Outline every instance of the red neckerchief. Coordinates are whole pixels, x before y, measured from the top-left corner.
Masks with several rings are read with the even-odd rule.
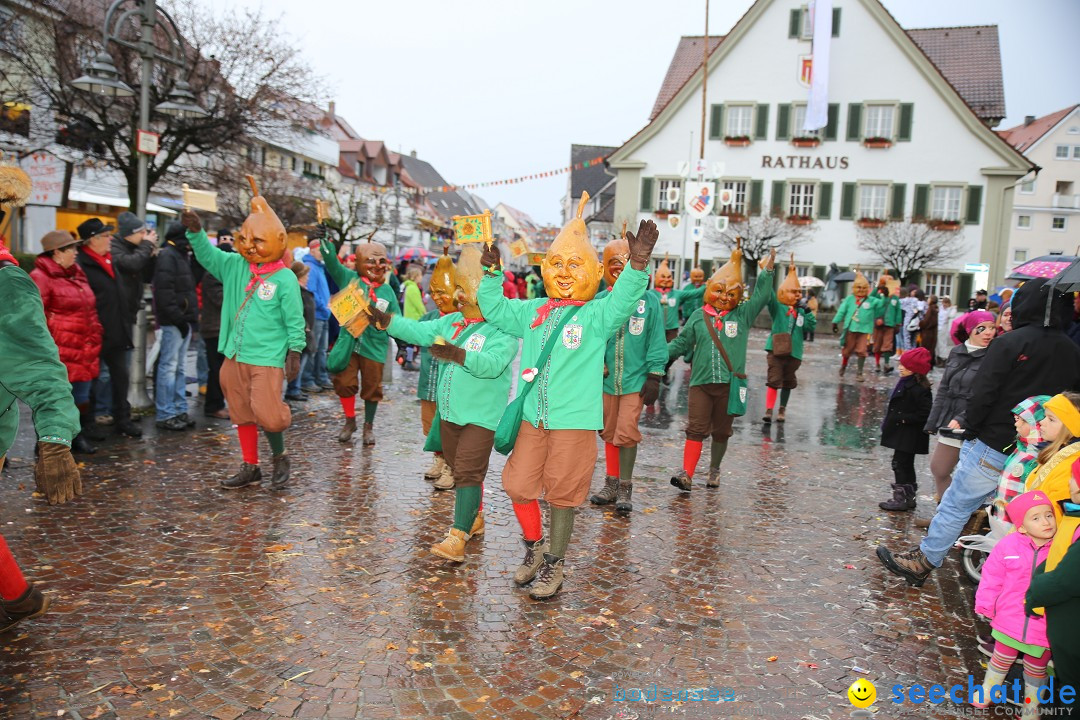
[[[569,299],[550,299],[536,310],[537,316],[531,324],[530,328],[536,328],[543,324],[548,318],[552,310],[556,308],[568,306],[582,306],[586,301]]]
[[[0,245],[0,262],[9,262],[17,266],[19,265],[18,261],[9,251],[6,247]]]
[[[361,275],[361,279],[368,285],[369,296],[372,303],[377,303],[378,298],[375,291],[383,285],[385,281],[376,284],[371,280]]]
[[[797,315],[797,311],[795,306],[789,306],[789,310],[786,314],[793,317]]]
[[[83,251],[105,270],[111,277],[115,277],[114,270],[111,261],[111,252],[100,255],[91,250],[87,246],[83,246]]]
[[[716,318],[715,325],[716,329],[720,329],[722,325],[723,319],[730,311],[729,310],[719,311],[715,309],[712,305],[706,304],[703,307],[705,313]]]
[[[452,323],[452,327],[454,327],[455,331],[450,340],[455,340],[463,330],[470,325],[477,324],[485,321],[484,317],[476,318],[465,318],[463,317],[461,321]]]
[[[264,276],[268,276],[278,271],[286,268],[285,263],[280,259],[276,261],[260,265],[250,262],[249,267],[252,274],[246,287],[244,292],[250,292],[255,286],[261,282]]]

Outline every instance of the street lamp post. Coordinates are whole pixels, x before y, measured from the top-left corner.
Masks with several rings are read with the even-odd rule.
[[[110,42],[136,51],[141,59],[139,124],[136,138],[132,138],[133,152],[137,153],[137,185],[135,214],[145,222],[148,188],[148,171],[149,155],[139,149],[139,136],[150,131],[150,91],[155,61],[159,61],[176,66],[182,73],[186,66],[184,47],[178,28],[167,12],[157,6],[156,0],[115,0],[106,12],[103,30],[103,47],[107,49]],[[84,75],[71,82],[73,87],[105,97],[132,97],[136,91],[121,80],[110,55],[103,50],[87,68]],[[144,302],[138,311],[133,342],[134,346],[129,397],[132,406],[140,410],[152,406],[146,388],[146,361],[148,326],[148,311]],[[178,80],[167,100],[153,108],[159,113],[182,119],[208,116],[208,112],[198,105],[187,82]],[[139,41],[126,40],[119,34],[131,19],[137,19],[140,25]],[[169,47],[163,51],[158,49],[154,40],[155,29],[161,25]]]

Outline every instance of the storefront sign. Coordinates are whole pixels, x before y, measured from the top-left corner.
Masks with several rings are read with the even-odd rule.
[[[799,155],[775,156],[763,155],[761,168],[790,169],[849,169],[849,158],[833,156],[817,157],[806,155]]]
[[[48,152],[37,152],[25,157],[20,161],[20,165],[30,178],[32,183],[32,189],[26,204],[58,207],[64,205],[66,192],[70,178],[68,163]]]

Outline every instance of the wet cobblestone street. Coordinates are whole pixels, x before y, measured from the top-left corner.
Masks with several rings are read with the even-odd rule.
[[[662,412],[645,416],[631,518],[587,504],[579,510],[562,593],[548,602],[534,602],[510,578],[523,553],[516,520],[498,479],[505,458],[494,454],[485,494],[486,534],[469,542],[466,563],[456,567],[426,552],[452,522],[453,494],[437,492],[421,477],[431,458],[423,453],[414,374],[397,372],[376,420],[380,438],[375,448],[338,445],[341,410],[333,393],[318,394],[296,412],[285,440],[293,458],[293,482],[282,494],[257,488],[227,493],[216,483],[240,464],[235,432],[227,423],[205,424],[197,402],[198,429],[135,442],[112,441],[84,463],[84,495],[58,508],[32,497],[32,447],[27,416],[0,486],[3,532],[28,576],[54,597],[51,612],[0,637],[0,717],[7,718],[470,718],[579,718],[850,717],[846,689],[863,672],[877,687],[881,717],[947,717],[957,706],[899,706],[886,702],[892,684],[966,683],[969,672],[982,677],[970,605],[975,587],[964,579],[955,556],[919,590],[881,569],[873,550],[882,541],[904,548],[922,536],[912,521],[933,514],[925,455],[917,460],[922,486],[917,513],[891,515],[877,509],[891,482],[888,452],[877,446],[882,411],[896,375],[838,382],[836,338],[821,334],[809,349],[783,425],[763,426],[765,333],[755,330],[749,350],[750,412],[738,421],[717,491],[698,481],[688,497],[667,482],[681,462],[688,373],[680,360]],[[615,700],[617,689],[650,687],[732,689],[735,702],[641,703]],[[598,464],[592,487],[602,483],[603,466]]]

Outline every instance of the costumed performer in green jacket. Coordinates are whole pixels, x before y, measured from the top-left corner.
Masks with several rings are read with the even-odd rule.
[[[786,409],[791,391],[797,387],[797,371],[802,363],[805,334],[814,330],[816,326],[816,318],[802,299],[802,291],[792,255],[787,275],[774,296],[770,297],[768,307],[773,324],[765,348],[767,354],[766,413],[762,422],[771,424],[779,390],[779,407],[775,421],[782,424],[786,419]]]
[[[422,315],[419,319],[424,322],[436,319],[458,311],[454,262],[448,253],[449,245],[444,247],[444,254],[437,260],[430,279],[428,290],[436,308]],[[426,346],[420,346],[420,369],[417,387],[417,396],[420,400],[422,429],[425,437],[429,435],[437,410],[438,360],[434,359]],[[434,452],[433,464],[424,474],[425,478],[435,481],[435,487],[441,490],[454,488],[453,475],[440,450]]]
[[[899,297],[899,283],[894,281],[888,274],[880,276],[875,293],[877,304],[874,315],[873,346],[875,361],[875,372],[887,374],[892,371],[891,360],[894,354],[896,333],[903,320],[903,312]],[[884,371],[880,364],[884,356]]]
[[[865,381],[864,366],[868,351],[869,336],[873,331],[878,304],[876,299],[869,297],[870,289],[869,283],[865,276],[856,267],[856,275],[852,285],[852,295],[847,296],[839,307],[833,321],[833,333],[843,330],[842,361],[839,376],[843,377],[848,366],[851,354],[855,354],[857,358],[857,368],[856,381],[861,382]]]

